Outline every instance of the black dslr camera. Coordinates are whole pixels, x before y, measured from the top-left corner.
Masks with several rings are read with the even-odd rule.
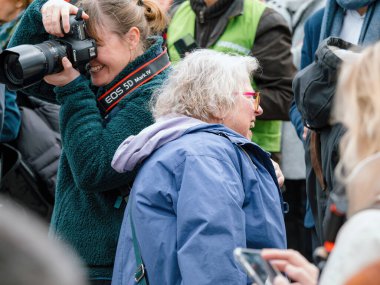
[[[76,16],[70,16],[70,31],[61,38],[45,41],[39,44],[33,45],[21,45],[4,50],[0,55],[0,83],[5,83],[10,90],[16,90],[30,86],[42,80],[44,76],[51,74],[57,73],[63,70],[62,59],[66,55],[73,65],[73,67],[78,69],[82,73],[86,73],[86,66],[90,60],[97,56],[97,50],[95,41],[87,36],[85,23],[82,17],[82,10],[80,9]]]

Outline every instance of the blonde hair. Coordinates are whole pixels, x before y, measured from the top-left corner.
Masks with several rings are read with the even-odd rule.
[[[244,84],[250,81],[250,76],[258,67],[258,63],[255,58],[246,56],[234,56],[210,50],[198,50],[186,56],[182,61],[175,65],[174,69],[162,86],[153,98],[153,114],[156,119],[163,116],[171,114],[179,114],[191,117],[207,122],[209,122],[215,118],[222,119],[235,107],[236,93],[243,92]]]
[[[86,22],[88,35],[99,42],[102,42],[101,31],[100,27],[105,27],[120,36],[120,37],[124,35],[133,27],[137,27],[140,32],[140,37],[144,46],[148,37],[153,34],[158,34],[166,28],[167,22],[167,18],[165,13],[160,7],[158,3],[154,0],[138,0],[137,2],[134,0],[81,0],[80,5],[90,16],[89,20]]]
[[[335,102],[335,120],[343,124],[348,129],[341,141],[340,148],[341,157],[339,162],[344,168],[346,175],[350,173],[355,165],[360,161],[370,155],[380,151],[380,130],[379,132],[380,119],[380,44],[377,44],[363,51],[363,53],[351,62],[347,62],[342,65],[340,76],[338,83],[337,94]]]
[[[341,140],[340,147],[340,160],[337,166],[336,171],[337,178],[346,185],[349,196],[354,197],[356,201],[350,201],[350,207],[357,209],[362,205],[370,203],[375,197],[379,187],[374,187],[368,183],[362,183],[358,181],[352,181],[355,175],[355,179],[367,177],[365,172],[361,171],[360,176],[356,168],[361,161],[380,151],[380,131],[379,131],[380,119],[380,42],[364,50],[362,54],[355,59],[342,65],[337,90],[334,107],[334,121],[342,123],[347,130]],[[376,165],[371,163],[371,169],[366,169],[368,176]],[[361,194],[353,193],[361,190]]]

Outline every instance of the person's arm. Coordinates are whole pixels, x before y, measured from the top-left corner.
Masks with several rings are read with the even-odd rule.
[[[301,70],[311,64],[314,60],[315,52],[318,48],[322,22],[323,17],[324,13],[324,9],[320,9],[312,15],[310,17],[305,23],[304,28],[304,39],[301,54]]]
[[[262,69],[262,72],[258,72],[254,75],[254,79],[262,96],[261,105],[264,111],[260,119],[267,120],[289,120],[289,109],[292,98],[293,100],[292,85],[292,80],[296,70],[294,66],[291,51],[291,34],[286,21],[280,14],[269,8],[266,8],[260,20],[252,50],[252,55],[257,58]]]
[[[97,106],[95,95],[89,87],[88,81],[81,76],[63,87],[56,87],[57,99],[61,105],[60,122],[63,148],[69,163],[76,185],[80,188],[86,191],[103,191],[125,185],[130,182],[134,176],[131,172],[121,174],[116,172],[111,166],[111,161],[116,150],[123,140],[130,136],[136,134],[145,127],[153,123],[153,119],[149,110],[148,104],[152,91],[157,84],[156,78],[144,85],[144,91],[138,89],[132,93],[125,99],[119,103],[120,110],[112,116],[109,122],[105,122]]]
[[[291,104],[289,112],[290,120],[294,127],[296,131],[297,135],[301,141],[304,141],[306,139],[302,136],[304,136],[304,124],[302,120],[302,117],[297,107],[294,98]]]
[[[233,249],[239,246],[246,247],[245,216],[242,207],[244,196],[243,186],[238,172],[228,159],[221,157],[199,156],[189,156],[180,168],[182,174],[177,207],[177,250],[178,262],[182,278],[182,284],[236,284],[247,285],[247,278],[233,258]]]
[[[311,44],[312,38],[309,32],[310,32],[310,22],[308,21],[307,20],[304,26],[304,38],[302,47],[301,52],[301,64],[300,68],[302,69],[312,63],[313,59],[313,56],[311,55],[312,51],[312,46]],[[289,113],[290,119],[293,125],[294,126],[298,136],[301,141],[304,141],[303,134],[304,136],[304,124],[302,120],[302,116],[296,105],[295,101],[293,98],[290,108]]]
[[[305,22],[304,29],[304,38],[301,53],[301,64],[300,68],[302,69],[308,66],[314,61],[314,57],[315,51],[318,45],[320,32],[320,26],[322,19],[324,9],[318,11],[314,14]],[[289,113],[290,119],[292,123],[296,130],[298,137],[303,141],[305,140],[307,128],[304,125],[301,114],[298,109],[293,98]]]

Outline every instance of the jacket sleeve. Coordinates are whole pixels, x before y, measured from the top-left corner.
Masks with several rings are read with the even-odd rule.
[[[301,69],[305,68],[314,61],[314,55],[319,43],[319,37],[321,29],[321,26],[324,10],[323,8],[315,13],[305,22],[304,29],[304,39],[301,54]],[[303,136],[303,128],[304,126],[301,114],[296,105],[294,100],[294,98],[290,108],[290,115],[291,121],[295,128],[300,139],[303,141],[302,134]]]
[[[0,138],[0,142],[8,142],[16,139],[18,135],[21,123],[21,118],[20,111],[17,105],[16,100],[16,93],[9,90],[5,88],[4,96],[5,96],[5,107],[3,111],[4,118]]]
[[[280,14],[269,8],[266,8],[260,20],[252,50],[252,55],[257,58],[262,70],[257,72],[253,77],[262,95],[261,105],[264,111],[260,119],[269,120],[289,120],[289,109],[292,98],[293,100],[292,85],[292,80],[296,70],[294,66],[291,51],[291,34],[289,30],[288,25],[285,20]]]
[[[226,159],[207,156],[189,156],[181,167],[182,176],[177,206],[177,250],[178,262],[182,278],[182,284],[247,284],[247,278],[233,258],[233,249],[239,246],[246,247],[245,216],[242,208],[244,192],[240,175],[232,164]]]
[[[114,154],[117,148],[125,138],[131,135],[136,134],[145,127],[153,123],[152,115],[149,111],[148,102],[151,95],[151,90],[156,83],[153,80],[145,84],[147,91],[139,93],[137,97],[131,94],[125,99],[129,100],[123,105],[124,100],[119,103],[120,109],[107,123],[103,118],[97,106],[95,95],[90,88],[87,80],[83,77],[78,77],[77,79],[65,86],[55,88],[58,100],[61,104],[60,123],[63,148],[72,172],[76,185],[81,189],[87,191],[103,191],[113,189],[128,184],[134,177],[134,173],[129,172],[121,174],[116,172],[111,166],[111,162]]]
[[[20,21],[18,26],[11,39],[9,43],[8,48],[18,46],[23,44],[27,44],[34,45],[39,44],[51,38],[49,34],[45,30],[43,26],[42,20],[42,16],[40,10],[46,0],[34,0],[28,7]],[[55,94],[53,90],[54,86],[46,83],[43,79],[41,81],[35,84],[30,87],[23,89],[23,92],[29,95],[31,95],[52,103],[57,103]]]
[[[304,29],[304,38],[302,47],[301,52],[301,69],[305,68],[307,66],[313,62],[312,47],[312,37],[310,34],[310,20],[305,22]],[[293,98],[291,105],[289,113],[290,119],[292,123],[296,130],[297,134],[301,141],[303,141],[303,134],[304,124],[302,118],[302,116],[296,105],[295,101]]]

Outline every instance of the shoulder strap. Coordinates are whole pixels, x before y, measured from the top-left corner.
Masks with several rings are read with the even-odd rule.
[[[132,217],[132,208],[130,207],[129,211],[131,228],[133,241],[133,246],[135,255],[136,263],[137,266],[134,279],[135,279],[136,284],[143,285],[147,285],[149,284],[146,277],[146,273],[144,263],[143,263],[137,239],[135,231],[135,229]]]
[[[325,180],[323,174],[321,159],[320,140],[320,134],[315,131],[309,130],[311,131],[310,146],[310,155],[312,167],[314,171],[318,181],[324,192],[327,189]]]

